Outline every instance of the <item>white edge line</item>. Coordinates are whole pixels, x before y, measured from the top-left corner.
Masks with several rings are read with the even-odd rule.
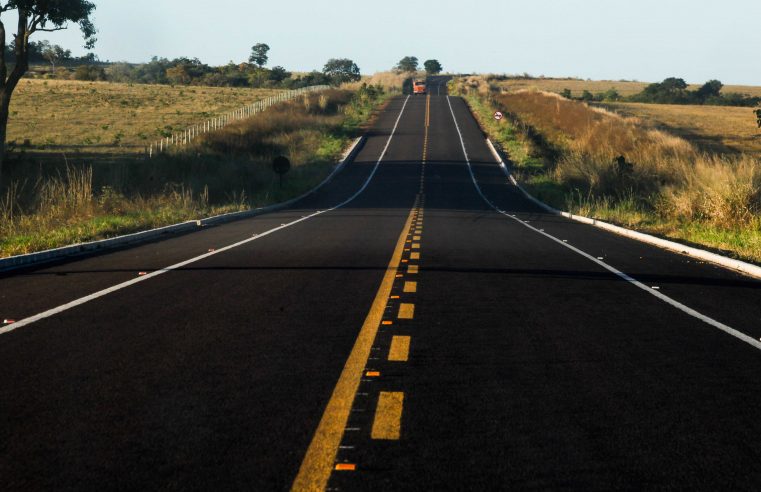
[[[649,287],[601,260],[545,232],[540,230],[500,209],[485,196],[476,180],[461,132],[452,107],[450,97],[446,96],[460,141],[471,179],[478,193],[486,203],[499,213],[517,222],[531,230],[548,238],[562,246],[571,250],[604,268],[626,281],[685,313],[698,319],[748,344],[761,350],[761,342],[731,327],[705,315],[671,298],[660,292]],[[499,159],[500,165],[505,166],[503,161]],[[534,201],[538,201],[529,196]]]
[[[340,208],[348,204],[358,197],[367,187],[372,180],[391,143],[409,99],[408,95],[400,111],[399,115],[383,149],[370,174],[360,189],[346,200],[330,208],[318,211],[306,216],[258,234],[246,239],[201,255],[124,282],[37,314],[0,328],[0,336],[41,320],[55,315],[104,296],[185,266],[238,247],[317,216]]]
[[[312,194],[331,181],[338,172],[343,168],[354,152],[366,137],[362,136],[357,138],[344,154],[331,173],[318,185],[300,196],[287,201],[240,212],[235,212],[199,219],[189,220],[181,223],[164,226],[157,228],[85,243],[80,243],[42,251],[0,259],[0,272],[7,272],[20,268],[43,264],[63,258],[79,256],[83,254],[98,251],[105,251],[122,246],[148,241],[169,233],[174,233],[193,230],[203,226],[220,224],[225,222],[252,217],[282,209]]]
[[[493,155],[512,184],[516,186],[527,198],[548,212],[582,223],[606,230],[616,234],[643,242],[671,251],[709,262],[733,271],[742,273],[754,278],[761,279],[761,267],[756,265],[707,251],[618,226],[596,219],[586,217],[555,209],[532,196],[521,186],[509,171],[503,160],[490,140],[487,137],[486,141]]]

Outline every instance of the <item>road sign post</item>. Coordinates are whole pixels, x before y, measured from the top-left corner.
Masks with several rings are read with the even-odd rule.
[[[282,188],[283,176],[285,174],[290,170],[291,164],[288,158],[284,156],[276,156],[273,161],[273,171],[279,175],[280,181],[280,188]]]

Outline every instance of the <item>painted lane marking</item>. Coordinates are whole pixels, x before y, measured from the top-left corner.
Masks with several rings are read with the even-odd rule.
[[[389,361],[405,362],[408,361],[411,338],[410,336],[393,336],[388,356]]]
[[[595,263],[629,283],[646,292],[677,309],[744,342],[756,348],[761,350],[761,342],[727,325],[705,315],[669,297],[657,290],[653,289],[603,261],[547,233],[543,232],[514,216],[502,210],[487,198],[484,194],[476,180],[461,132],[454,113],[449,96],[446,97],[461,144],[467,166],[473,183],[478,193],[485,202],[497,212],[565,247]]]
[[[413,236],[413,241],[419,241],[421,240],[421,236],[417,235],[415,236]]]
[[[410,254],[410,259],[413,260],[419,260],[420,258],[420,253],[418,252],[414,252]]]
[[[408,274],[415,274],[419,273],[419,266],[417,265],[409,265],[407,271]]]
[[[420,249],[420,244],[418,243],[413,243],[411,247],[413,249]]]
[[[401,303],[399,307],[398,316],[399,319],[414,319],[415,304],[410,303]]]
[[[13,331],[41,320],[55,315],[133,285],[197,262],[212,256],[225,252],[305,221],[325,213],[333,211],[343,207],[351,202],[364,192],[375,175],[380,164],[385,156],[398,127],[400,121],[410,97],[407,96],[380,156],[367,179],[359,190],[346,200],[331,208],[317,211],[301,218],[258,234],[246,239],[170,266],[140,276],[67,303],[21,320],[11,325],[0,328],[0,335]]]
[[[416,293],[417,291],[417,282],[411,281],[406,281],[404,284],[403,291],[406,293]]]
[[[322,491],[326,488],[333,469],[335,460],[360,382],[364,380],[365,368],[375,341],[397,273],[404,249],[405,239],[412,223],[412,212],[411,210],[400,234],[395,248],[376,296],[323,414],[292,486],[291,491]]]
[[[381,392],[379,397],[374,420],[371,432],[371,438],[378,440],[399,440],[401,432],[401,420],[403,409],[404,392]]]

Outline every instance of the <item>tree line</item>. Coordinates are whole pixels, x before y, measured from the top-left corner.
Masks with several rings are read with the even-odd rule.
[[[313,85],[336,85],[360,79],[360,68],[350,59],[330,59],[321,70],[295,76],[281,65],[267,68],[269,47],[266,43],[258,43],[253,46],[248,61],[239,64],[231,63],[221,66],[211,66],[202,62],[197,58],[180,57],[173,59],[154,57],[150,62],[141,64],[123,63],[100,63],[94,54],[81,58],[71,58],[71,51],[45,41],[30,43],[29,63],[49,63],[54,71],[47,76],[54,78],[93,81],[106,81],[132,83],[183,85],[198,85],[224,87],[246,87],[261,88],[266,87],[292,89]],[[65,64],[69,69],[60,65]]]
[[[564,89],[560,94],[569,99],[575,99],[585,101],[619,101],[664,104],[689,105],[706,105],[754,107],[761,103],[761,98],[733,92],[722,93],[724,85],[718,80],[710,80],[695,90],[690,90],[688,85],[682,78],[670,77],[659,83],[654,83],[647,86],[639,93],[624,98],[614,89],[594,94],[585,89],[579,97],[574,97],[569,89]]]
[[[413,73],[419,71],[419,61],[417,57],[413,56],[404,56],[397,64],[394,69],[400,72]],[[423,67],[428,75],[435,75],[442,72],[443,68],[440,62],[435,59],[430,59],[423,62]]]

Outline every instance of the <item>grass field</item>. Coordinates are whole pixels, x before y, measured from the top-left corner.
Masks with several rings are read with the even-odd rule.
[[[16,148],[31,153],[107,155],[133,153],[159,138],[163,132],[180,131],[195,123],[199,123],[213,116],[235,109],[280,92],[276,90],[260,89],[170,86],[69,81],[23,79],[12,99],[7,141],[16,143]],[[23,145],[26,139],[30,145]]]
[[[635,81],[598,81],[575,79],[555,79],[551,78],[537,79],[512,78],[504,80],[489,80],[502,90],[512,91],[526,89],[560,93],[565,89],[569,89],[574,97],[580,96],[585,89],[594,94],[607,91],[611,88],[617,90],[621,96],[629,96],[640,92],[650,83]],[[751,86],[725,85],[722,92],[734,92],[756,96],[761,96],[761,87]],[[697,90],[701,84],[691,84],[689,90]]]
[[[720,153],[747,153],[761,157],[761,131],[757,126],[753,108],[739,107],[646,104],[641,103],[600,103],[599,106],[625,116],[639,118],[645,125],[664,130],[689,140],[704,150]]]

